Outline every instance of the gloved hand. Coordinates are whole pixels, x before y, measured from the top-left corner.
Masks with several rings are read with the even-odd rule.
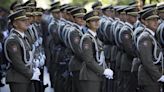
[[[158,80],[158,82],[164,82],[164,75],[162,75]]]
[[[40,44],[42,44],[43,40],[41,37],[39,37],[38,42]]]
[[[41,67],[45,64],[45,60],[44,57],[41,57],[40,59],[39,66]]]
[[[31,79],[31,80],[35,80],[40,81],[39,77],[41,73],[40,72],[39,68],[33,68],[33,75]]]
[[[111,79],[113,79],[113,71],[111,69],[107,68],[108,69],[105,69],[103,74],[104,74],[106,78]]]
[[[35,47],[38,47],[39,45],[38,41],[37,41],[34,43]]]
[[[113,76],[104,76],[108,79],[113,79]]]
[[[2,47],[2,43],[0,41],[0,52],[2,52],[3,48]]]
[[[45,54],[42,54],[42,56],[45,60],[46,58]]]
[[[33,60],[35,67],[39,67],[39,60],[38,59],[34,59],[34,62]]]

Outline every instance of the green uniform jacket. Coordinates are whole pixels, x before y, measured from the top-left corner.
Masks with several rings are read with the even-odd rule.
[[[80,36],[78,31],[74,31],[70,33],[70,39],[73,51],[74,55],[74,57],[73,55],[69,63],[69,71],[80,71],[81,67],[82,67],[81,52],[79,44],[80,44]]]
[[[83,63],[82,68],[80,72],[80,80],[86,80],[97,81],[101,81],[102,79],[102,77],[104,70],[102,66],[98,65],[97,61],[95,59],[95,53],[94,55],[95,51],[94,52],[95,48],[94,48],[92,40],[90,38],[86,38],[85,40],[84,38],[84,41],[82,45],[82,53],[83,51],[82,56]]]
[[[147,35],[142,35],[142,34],[140,35],[141,37],[138,43],[139,57],[141,61],[141,64],[139,68],[139,73],[138,78],[139,76],[138,80],[139,78],[138,82],[139,80],[139,85],[153,85],[159,83],[157,82],[158,80],[162,75],[162,72],[161,74],[160,69],[158,65],[153,64],[154,59],[152,58],[154,57],[153,54],[153,49],[154,49],[153,45],[152,40],[149,35],[145,34]]]
[[[31,79],[33,74],[31,69],[28,67],[26,65],[23,58],[23,50],[21,46],[20,45],[19,41],[15,38],[12,38],[8,40],[6,44],[7,47],[6,47],[8,55],[11,61],[11,67],[7,72],[6,81],[9,82],[25,83],[30,82]],[[25,44],[25,40],[19,36],[23,41],[25,45],[26,50],[28,51],[29,49],[27,46],[27,44]],[[19,35],[18,32],[17,34]]]

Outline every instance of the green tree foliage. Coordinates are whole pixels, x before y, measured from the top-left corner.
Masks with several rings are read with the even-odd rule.
[[[127,5],[131,2],[135,0],[118,0],[117,5]]]
[[[78,5],[85,6],[87,3],[96,1],[98,0],[73,0],[73,4],[76,5]]]
[[[9,9],[9,8],[12,2],[13,4],[13,2],[17,0],[0,0],[0,7],[2,7],[8,9]]]

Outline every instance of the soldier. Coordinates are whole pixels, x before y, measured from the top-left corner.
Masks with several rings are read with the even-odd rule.
[[[66,13],[67,17],[66,18],[67,22],[66,20],[67,24],[68,24],[72,26],[73,24],[73,16],[71,15],[71,11],[76,8],[78,7],[74,6],[71,6],[69,7],[68,7],[64,10],[66,10]]]
[[[41,81],[37,83],[36,82],[36,86],[37,92],[44,92],[44,90],[46,86],[44,86],[43,80],[44,74],[43,76],[44,72],[43,74],[44,69],[45,59],[45,57],[46,59],[44,50],[43,45],[43,34],[42,23],[41,25],[42,21],[42,16],[44,11],[43,9],[38,7],[39,8],[35,8],[34,11],[34,21],[33,26],[35,30],[34,29],[35,38],[36,36],[35,43],[35,52],[34,57],[35,55],[35,61],[38,62],[34,64],[37,65],[34,67],[39,67],[39,68],[41,72],[40,79]]]
[[[137,92],[141,89],[139,89],[138,80],[138,70],[141,63],[139,56],[138,58],[139,54],[139,53],[137,49],[137,40],[140,35],[144,30],[146,27],[144,24],[145,22],[146,21],[142,19],[141,15],[147,11],[148,10],[150,9],[145,9],[138,12],[138,19],[134,25],[133,38],[132,36],[134,45],[135,53],[135,58],[134,58],[132,63],[131,72],[133,73],[134,77],[134,79],[132,79],[137,81],[133,84],[137,84],[133,86],[136,86],[136,90]]]
[[[147,28],[142,32],[137,41],[137,48],[139,52],[139,57],[141,61],[141,65],[139,67],[139,72],[138,79],[140,87],[141,92],[160,92],[160,86],[159,82],[164,82],[164,77],[161,72],[160,70],[161,70],[160,68],[163,61],[163,54],[161,50],[160,44],[158,44],[158,42],[155,37],[155,31],[157,30],[158,24],[158,18],[159,18],[155,9],[151,9],[147,11],[141,16],[145,21],[145,24]]]
[[[146,5],[142,8],[144,9],[139,11],[141,12],[137,13],[140,15],[138,15],[138,19],[134,25],[135,28],[140,27],[144,28],[145,26],[144,25],[144,21],[141,17],[141,16],[143,13],[151,8],[155,8],[156,6],[156,4],[149,4],[151,5]]]
[[[0,87],[3,87],[5,85],[2,83],[2,79],[4,75],[3,72],[4,74],[4,70],[2,66],[4,63],[5,62],[7,61],[3,61],[6,59],[4,59],[5,57],[3,51],[4,47],[3,49],[4,36],[1,31],[0,33]]]
[[[115,92],[119,89],[121,80],[121,76],[122,78],[120,70],[121,64],[120,64],[122,60],[122,56],[123,52],[121,45],[119,41],[119,33],[121,29],[124,25],[124,20],[126,20],[126,18],[122,16],[125,16],[124,11],[125,8],[126,10],[127,6],[116,6],[118,7],[114,7],[116,8],[115,13],[116,13],[118,17],[117,18],[119,19],[117,19],[113,22],[111,26],[111,30],[109,31],[112,31],[113,40],[111,50],[111,68],[114,69],[115,74],[114,77],[113,86],[112,88],[114,92]],[[112,87],[112,83],[111,81],[111,85]]]
[[[164,15],[163,8],[164,10],[164,5],[159,5],[158,7],[157,5],[157,10],[159,17],[163,20],[164,19]]]
[[[67,34],[69,34],[68,37],[69,40],[70,38],[70,46],[73,52],[73,55],[69,63],[69,70],[72,74],[73,90],[73,92],[81,92],[81,87],[79,77],[80,70],[82,66],[82,61],[80,55],[81,54],[80,45],[79,46],[81,37],[82,36],[84,32],[82,32],[82,28],[84,25],[85,21],[83,19],[84,14],[85,16],[86,10],[87,9],[80,7],[75,9],[74,8],[71,12],[72,16],[73,16],[74,22],[75,22],[73,28],[74,26],[74,31],[71,31]]]
[[[33,57],[31,56],[33,56],[31,52],[31,48],[28,42],[25,34],[23,33],[27,30],[28,26],[27,18],[24,11],[22,10],[18,11],[17,11],[11,14],[10,14],[9,18],[11,23],[12,24],[14,29],[12,31],[6,41],[4,46],[5,50],[6,57],[11,64],[11,66],[7,72],[6,81],[9,85],[11,92],[32,92],[33,85],[31,80],[37,80],[39,81],[40,70],[37,68],[32,68],[31,64]]]
[[[76,8],[71,11],[71,15],[73,16],[74,25],[77,29],[82,30],[83,26],[84,28],[85,22],[83,19],[83,17],[87,11],[85,8],[79,7],[80,8]]]
[[[134,80],[134,76],[131,72],[132,63],[133,59],[135,56],[134,51],[135,53],[134,49],[132,36],[134,28],[133,26],[137,19],[137,17],[138,9],[135,7],[129,7],[125,9],[126,15],[126,17],[127,21],[126,21],[124,26],[121,29],[119,33],[119,41],[120,41],[123,52],[123,54],[120,67],[121,74],[122,78],[121,76],[120,88],[121,86],[120,92],[122,92],[122,90],[126,92],[135,92],[135,90],[136,84],[134,83],[137,83],[137,79],[135,78],[136,80]]]
[[[109,35],[106,33],[110,32],[111,25],[114,20],[112,19],[112,15],[111,11],[112,7],[111,5],[103,8],[102,7],[102,11],[103,15],[101,16],[99,29],[97,31],[97,35],[100,40],[104,43],[104,50],[105,60],[107,64],[107,66],[111,67],[110,66],[111,62],[110,63],[111,49],[112,46],[109,40]],[[113,86],[113,81],[115,80],[110,80],[104,79],[103,84],[105,84],[104,89],[106,92],[108,92],[110,90],[112,92]]]
[[[163,18],[164,18],[163,13],[164,15],[163,8],[164,10],[164,5],[161,5],[157,7],[157,11],[160,18],[159,20],[159,24],[158,28],[156,32],[157,36],[156,34],[157,39],[160,43],[162,46],[163,49],[164,43],[163,36],[164,32],[163,31],[164,27],[164,23]]]
[[[64,20],[65,16],[65,12],[66,13],[64,9],[66,9],[66,7],[62,6],[60,10],[58,6],[57,7],[53,9],[56,10],[56,8],[59,12],[62,8],[62,12],[63,19],[62,17],[60,21],[59,18],[58,18],[54,16],[55,20],[54,18],[54,24],[53,22],[51,26],[49,26],[49,31],[52,32],[53,38],[54,40],[53,45],[52,49],[53,47],[53,59],[52,63],[53,62],[55,66],[51,66],[56,70],[53,76],[52,81],[53,79],[52,84],[52,86],[56,92],[63,92],[70,91],[71,89],[71,84],[69,84],[70,82],[69,78],[68,64],[70,60],[70,58],[72,54],[72,52],[70,52],[70,48],[68,48],[68,44],[69,45],[66,39],[67,39],[67,35],[66,34],[69,30],[70,26],[71,28],[72,23],[70,21],[68,22],[65,18]],[[54,70],[50,69],[52,70],[48,70],[54,72]],[[64,11],[64,14],[63,12]]]
[[[20,2],[16,1],[14,2],[10,5],[10,11],[11,13],[17,11],[18,8],[22,7],[22,4]]]
[[[112,13],[111,8],[112,10],[112,5],[108,5],[110,6],[107,6],[103,8],[102,9],[103,14],[107,17],[108,17],[110,21],[113,21],[112,17]]]
[[[55,56],[57,56],[56,53],[56,47],[60,42],[59,35],[58,37],[58,32],[60,24],[60,16],[61,18],[60,13],[60,2],[56,2],[51,5],[53,5],[50,10],[52,14],[53,18],[53,19],[49,25],[48,27],[48,31],[50,35],[49,34],[50,38],[49,45],[50,61],[48,64],[49,74],[50,72],[51,87],[54,87],[54,79],[52,79],[56,76],[54,76],[57,70],[56,69],[56,63]]]
[[[38,34],[39,38],[38,38],[36,39],[40,39],[41,36],[42,38],[43,34],[43,31],[41,25],[42,19],[42,15],[44,10],[41,8],[35,8],[34,13],[34,22],[35,20],[34,27],[35,25],[37,32],[38,30]]]
[[[80,7],[78,8],[76,10],[76,8],[71,11],[71,13],[73,16],[74,22],[76,23],[73,23],[73,26],[80,30],[81,31],[83,32],[81,33],[86,33],[87,31],[86,27],[85,26],[86,23],[85,22],[83,19],[83,15],[84,17],[83,13],[84,14],[87,12],[85,8]],[[81,13],[81,14],[80,15],[80,13]],[[79,15],[81,16],[78,16]]]
[[[66,16],[66,10],[64,10],[70,6],[71,5],[65,4],[63,6],[62,4],[60,9],[61,13],[61,24],[63,24],[63,26],[66,22],[66,18],[67,14]]]
[[[32,22],[33,24],[34,18],[32,11],[33,13],[33,9],[31,7],[27,6],[23,6],[22,9],[19,10],[25,10],[26,14],[26,16],[30,19],[28,21],[29,25],[28,30],[24,33],[27,35],[29,43],[30,43],[31,46],[31,48],[34,43],[35,41],[35,36],[34,32],[31,27]]]
[[[102,16],[102,8],[101,10],[102,6],[102,3],[99,1],[95,2],[92,6],[92,9],[98,11],[100,13],[99,16]]]
[[[80,71],[80,78],[81,88],[81,92],[100,92],[102,91],[101,84],[102,80],[102,76],[105,75],[106,77],[107,78],[112,79],[113,75],[113,71],[111,69],[107,68],[105,64],[105,59],[102,44],[98,38],[96,38],[96,30],[98,29],[99,25],[99,21],[100,17],[99,16],[99,12],[95,11],[91,11],[84,16],[84,20],[86,21],[86,25],[88,28],[87,32],[89,33],[84,34],[84,35],[81,40],[80,46],[82,50],[82,57],[83,63],[82,67]],[[93,39],[93,43],[92,41]]]

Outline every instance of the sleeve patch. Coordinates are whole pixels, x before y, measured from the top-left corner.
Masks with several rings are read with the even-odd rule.
[[[148,42],[146,41],[144,41],[143,44],[144,46],[148,46]]]
[[[89,44],[85,44],[83,45],[84,49],[89,49]]]
[[[130,39],[130,35],[128,34],[126,34],[124,35],[125,39]]]
[[[77,43],[80,41],[79,37],[75,37],[77,38],[74,38],[74,42]]]
[[[11,48],[12,46],[12,51],[15,52],[17,52],[18,49],[16,45],[12,45]]]

